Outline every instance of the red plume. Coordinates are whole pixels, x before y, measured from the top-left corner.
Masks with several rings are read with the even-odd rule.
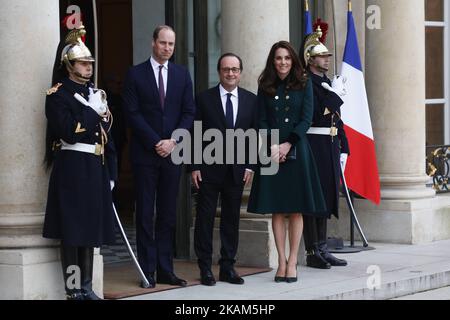
[[[67,15],[61,22],[62,27],[64,30],[71,31],[68,26],[69,24],[69,19],[72,18],[73,20],[74,16],[73,14],[69,14],[71,15]],[[83,15],[84,14],[80,13],[80,19],[79,21],[83,21]],[[86,37],[84,35],[81,40],[84,42],[86,41]],[[80,23],[83,24],[82,22]]]
[[[324,44],[325,43],[328,31],[328,23],[324,22],[319,17],[314,24],[313,26],[313,30],[316,31],[318,26],[320,26],[322,32],[322,36],[319,40],[320,42]]]

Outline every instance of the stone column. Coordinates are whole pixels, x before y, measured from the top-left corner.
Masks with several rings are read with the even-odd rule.
[[[428,178],[425,173],[425,49],[424,4],[422,0],[376,1],[370,0],[367,5],[378,5],[381,9],[382,29],[368,30],[366,34],[366,42],[367,62],[366,66],[368,99],[370,103],[374,133],[376,137],[378,160],[383,199],[410,199],[430,197],[434,197],[434,192],[430,189],[424,188]],[[417,27],[411,28],[411,23]]]
[[[3,76],[0,86],[0,112],[1,116],[0,135],[0,299],[64,299],[63,281],[59,257],[58,242],[46,240],[42,236],[48,177],[43,165],[45,138],[45,116],[44,112],[45,92],[51,84],[51,76],[56,50],[59,40],[59,4],[52,0],[31,1],[25,0],[0,0],[0,42],[3,48],[0,63],[0,72]]]
[[[234,0],[222,0],[222,52],[232,52],[239,55],[243,59],[244,67],[244,71],[242,75],[241,86],[253,92],[257,92],[257,80],[260,74],[263,70],[271,47],[275,42],[282,40],[289,41],[289,0],[280,1],[264,0],[248,0],[244,1]]]
[[[357,200],[356,207],[364,230],[368,239],[374,241],[405,243],[418,243],[447,238],[450,234],[446,228],[450,227],[449,200],[436,198],[434,190],[425,186],[429,179],[425,173],[425,51],[424,2],[420,0],[400,0],[394,1],[366,0],[366,6],[379,10],[382,28],[365,30],[365,69],[366,85],[376,146],[378,164],[380,176],[382,200],[380,206],[376,206],[365,200]],[[348,234],[348,216],[344,218],[342,234]],[[343,204],[343,211],[347,211]]]

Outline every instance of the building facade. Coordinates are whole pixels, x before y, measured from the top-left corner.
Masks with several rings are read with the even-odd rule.
[[[0,61],[0,73],[7,76],[0,82],[0,281],[0,299],[58,299],[64,297],[57,243],[41,237],[44,216],[48,177],[43,165],[45,128],[44,103],[46,90],[49,86],[56,49],[61,36],[60,20],[79,6],[87,20],[95,17],[88,7],[94,3],[97,13],[98,38],[94,39],[98,61],[98,85],[102,88],[112,75],[122,78],[129,65],[140,63],[150,56],[152,30],[159,24],[173,25],[177,33],[176,61],[189,66],[197,92],[216,84],[218,79],[215,68],[216,61],[222,52],[235,52],[244,59],[244,70],[241,85],[256,93],[258,78],[272,43],[282,39],[291,41],[298,48],[302,39],[303,0],[207,0],[113,0],[40,0],[0,0],[0,40],[3,55]],[[377,151],[382,200],[378,207],[363,199],[355,199],[356,209],[367,238],[372,242],[419,243],[450,238],[450,197],[445,194],[437,194],[429,185],[425,162],[427,145],[442,145],[450,142],[449,77],[449,4],[442,0],[353,0],[353,12],[356,23],[361,56],[365,70],[366,84]],[[243,210],[241,228],[240,253],[248,265],[271,265],[274,257],[270,218],[249,215]],[[309,1],[314,17],[321,17],[330,24],[329,49],[335,50],[338,73],[346,35],[347,0]],[[191,255],[189,244],[193,217],[189,177],[185,174],[181,186],[177,231],[177,256],[187,258]],[[122,218],[132,219],[133,203],[131,175],[125,151],[120,185]],[[349,218],[343,201],[341,221],[330,221],[331,235],[348,238]],[[96,292],[102,292],[102,256],[96,254]]]

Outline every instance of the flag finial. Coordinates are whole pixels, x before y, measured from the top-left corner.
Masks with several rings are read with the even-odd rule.
[[[348,3],[348,11],[351,12],[352,12],[352,4],[351,0],[349,0]]]
[[[308,0],[306,0],[304,1],[305,5],[305,11],[309,11],[309,4]]]

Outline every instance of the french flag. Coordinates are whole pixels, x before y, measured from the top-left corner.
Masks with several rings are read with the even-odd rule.
[[[351,8],[349,6],[346,44],[342,66],[341,75],[347,78],[346,86],[348,94],[342,97],[344,104],[341,109],[342,115],[342,119],[345,125],[345,131],[349,142],[350,154],[345,171],[345,177],[349,188],[361,196],[377,204],[380,204],[380,186],[374,139],[363,73],[354,21]]]
[[[309,9],[309,5],[308,0],[305,0],[305,10],[304,14],[305,28],[305,37],[313,32],[312,27],[312,22],[311,15]]]

